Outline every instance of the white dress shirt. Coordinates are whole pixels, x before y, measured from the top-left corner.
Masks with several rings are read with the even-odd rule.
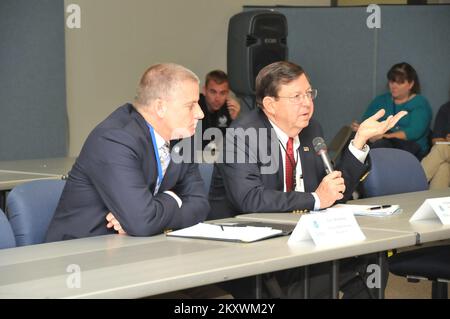
[[[158,152],[162,146],[163,147],[166,142],[156,131],[154,131],[156,141]],[[175,199],[179,207],[180,209],[182,205],[182,201],[174,192],[170,191],[165,191],[163,192],[169,195]],[[167,168],[170,162],[170,160],[166,163],[166,167],[164,168],[163,169],[163,178],[164,180],[164,175]],[[158,154],[158,156],[161,156],[163,154]],[[162,162],[161,165],[163,165]],[[160,181],[161,183],[163,182],[161,181]]]
[[[295,191],[300,192],[305,192],[303,179],[302,168],[298,150],[300,146],[300,143],[298,135],[294,137],[294,141],[293,150],[296,163],[296,168],[295,170],[296,174],[295,178],[296,182],[295,184],[296,186]],[[289,137],[286,133],[285,133],[277,126],[273,122],[269,120],[276,134],[279,141],[280,141],[279,145],[282,157],[283,170],[285,173],[286,147]],[[357,149],[353,144],[353,139],[349,145],[349,149],[352,154],[362,163],[364,163],[367,157],[369,150],[368,144],[364,146],[363,150]],[[318,196],[315,192],[311,192],[315,200],[314,210],[320,210],[320,200]],[[284,191],[286,193],[286,177],[283,173]],[[282,147],[280,143],[284,144]]]

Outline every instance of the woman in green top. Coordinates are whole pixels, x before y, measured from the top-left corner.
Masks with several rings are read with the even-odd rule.
[[[388,116],[397,114],[399,112],[404,110],[409,113],[401,119],[393,129],[386,133],[370,140],[372,148],[386,147],[391,148],[399,148],[413,153],[419,160],[428,152],[429,148],[428,136],[430,131],[430,124],[432,116],[432,110],[426,98],[420,94],[420,83],[416,72],[412,66],[407,63],[404,62],[393,65],[387,74],[389,88],[390,92],[376,97],[371,103],[361,119],[363,121],[374,114],[381,109],[385,109],[386,112],[382,120],[385,120]],[[356,131],[360,123],[352,122],[352,129]]]

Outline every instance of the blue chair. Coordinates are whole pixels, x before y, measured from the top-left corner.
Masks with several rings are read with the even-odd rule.
[[[2,210],[0,208],[0,249],[11,248],[16,246],[15,238],[10,224],[7,218]]]
[[[415,156],[408,152],[402,150],[390,148],[379,148],[370,150],[369,154],[371,162],[371,169],[369,174],[362,184],[363,192],[364,197],[370,197],[387,195],[419,191],[428,190],[428,185],[426,177],[422,167],[420,163]]]
[[[207,195],[209,192],[212,176],[214,165],[213,163],[209,163],[203,162],[204,163],[199,163],[198,165],[200,173],[205,185],[205,191]]]
[[[378,148],[370,151],[369,155],[371,160],[371,171],[367,178],[363,182],[364,195],[367,197],[379,196],[427,190],[428,184],[422,166],[415,156],[408,152],[402,150],[387,148]],[[388,258],[389,270],[396,275],[406,277],[409,282],[418,282],[419,279],[427,279],[432,281],[432,298],[447,298],[447,282],[450,278],[450,246],[437,246],[418,249],[394,254],[392,257]]]
[[[64,180],[38,180],[16,186],[9,194],[6,202],[6,206],[11,226],[14,232],[17,246],[22,246],[43,243],[45,239],[46,233],[53,216],[60,197],[65,184]]]

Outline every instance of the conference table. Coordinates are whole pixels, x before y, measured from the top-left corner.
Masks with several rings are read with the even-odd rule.
[[[59,158],[36,159],[28,160],[6,161],[0,161],[0,208],[4,210],[7,192],[16,186],[31,181],[45,179],[63,179],[67,178],[68,173],[76,159],[75,157],[63,157]]]
[[[293,246],[287,245],[288,237],[284,236],[251,243],[241,243],[169,237],[162,235],[150,237],[134,237],[118,235],[110,235],[0,250],[0,298],[139,298],[251,276],[255,276],[280,270],[293,268],[370,253],[414,245],[415,237],[413,233],[371,229],[363,230],[366,236],[365,241],[340,246],[318,248],[310,241],[301,242]]]
[[[197,239],[177,238],[161,235],[150,237],[136,237],[117,235],[110,235],[0,250],[0,298],[139,298],[251,276],[256,276],[276,271],[307,266],[328,261],[335,262],[345,258],[412,246],[418,243],[416,230],[419,230],[420,240],[434,240],[450,238],[450,229],[441,225],[404,227],[399,230],[390,225],[401,219],[406,225],[410,215],[419,207],[424,198],[448,196],[446,191],[430,191],[366,199],[352,203],[393,203],[400,204],[404,210],[401,214],[382,219],[377,218],[371,222],[358,217],[359,222],[365,224],[361,228],[366,237],[363,241],[338,246],[326,247],[315,246],[312,241],[302,241],[293,246],[287,244],[288,237],[284,236],[251,243],[239,243]],[[233,220],[287,222],[295,223],[300,217],[293,213],[241,215]]]
[[[402,210],[400,213],[389,216],[381,217],[357,216],[356,218],[364,233],[370,229],[379,230],[387,230],[411,234],[415,235],[415,245],[436,241],[450,239],[450,225],[443,225],[439,219],[429,219],[412,222],[408,221],[424,201],[429,198],[446,197],[450,196],[450,188],[447,189],[422,191],[384,196],[348,201],[348,204],[361,205],[399,205]],[[236,218],[264,222],[270,222],[289,223],[296,224],[301,217],[299,214],[285,213],[253,213],[240,215]],[[382,293],[383,289],[379,289],[379,297],[383,298]],[[337,264],[339,260],[334,260],[333,265]],[[338,280],[334,279],[335,283]]]
[[[19,172],[5,171],[0,171],[0,191],[5,191],[10,190],[16,186],[20,184],[40,179],[50,179],[61,178],[54,175],[44,174],[39,174]]]
[[[77,157],[61,157],[59,158],[55,158],[35,159],[27,160],[5,161],[0,161],[0,172],[21,173],[27,174],[46,175],[57,176],[58,178],[62,178],[66,177]]]
[[[446,239],[450,238],[450,225],[444,225],[437,219],[423,220],[409,223],[409,219],[427,198],[447,197],[450,196],[450,188],[447,189],[422,191],[361,199],[348,201],[347,204],[374,205],[380,205],[384,204],[399,205],[402,210],[401,213],[383,217],[356,216],[359,225],[365,229],[369,229],[387,230],[414,233],[418,244]],[[301,215],[289,213],[254,213],[252,214],[245,214],[237,216],[237,218],[243,218],[252,220],[285,223],[297,223]]]

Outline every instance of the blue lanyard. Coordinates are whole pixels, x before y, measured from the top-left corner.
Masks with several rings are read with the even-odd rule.
[[[156,139],[153,127],[149,124],[147,122],[147,125],[149,129],[154,149],[155,157],[157,165],[158,173],[157,187],[154,189],[158,190],[160,185],[161,185],[163,177],[162,168],[161,161],[160,163],[159,153],[156,141]]]

